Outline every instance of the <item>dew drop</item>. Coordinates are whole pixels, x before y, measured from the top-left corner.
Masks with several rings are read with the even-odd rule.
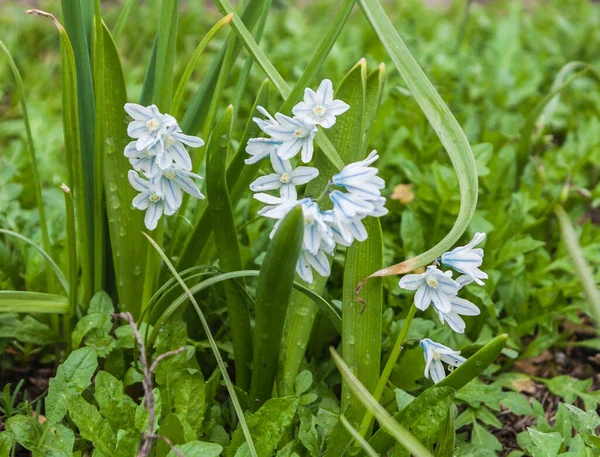
[[[138,276],[141,274],[141,267],[138,265],[134,267],[133,272],[132,270],[133,275]]]
[[[109,181],[108,186],[108,187],[111,192],[115,192],[118,188],[117,184],[113,181]]]
[[[356,340],[354,335],[350,335],[348,338],[348,343],[352,345],[356,344]]]

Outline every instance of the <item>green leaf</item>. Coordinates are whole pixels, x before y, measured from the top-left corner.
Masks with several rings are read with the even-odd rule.
[[[69,416],[78,429],[81,436],[92,443],[95,449],[108,457],[112,456],[117,457],[114,447],[116,441],[111,428],[107,420],[103,418],[98,410],[80,396],[73,396],[68,399],[68,404]]]
[[[231,135],[233,119],[233,108],[230,104],[213,131],[207,148],[208,154],[208,162],[206,170],[206,187],[209,207],[215,229],[214,235],[221,267],[224,272],[243,270],[242,262],[232,206],[229,196],[226,175],[226,164]],[[228,282],[223,284],[235,357],[236,384],[244,390],[248,390],[251,376],[250,365],[252,358],[252,337],[249,312],[246,301],[242,292],[237,284]]]
[[[66,314],[69,310],[69,306],[67,297],[58,295],[34,292],[20,291],[0,291],[0,312],[5,313],[41,313]]]
[[[149,415],[146,407],[145,394],[144,397],[136,409],[134,418],[135,424],[135,428],[142,431],[149,431]],[[158,430],[163,407],[162,396],[159,389],[156,388],[152,390],[154,397],[154,423],[151,431],[154,433]]]
[[[259,274],[256,294],[253,362],[254,370],[252,374],[250,394],[252,412],[257,410],[260,405],[270,398],[272,393],[277,367],[284,323],[292,291],[296,265],[301,248],[304,230],[304,221],[302,207],[296,206],[286,214],[279,225],[269,245]]]
[[[99,331],[107,337],[113,325],[113,321],[110,314],[92,313],[85,316],[77,322],[71,336],[72,342],[72,346],[76,348],[79,347],[85,336],[92,331]]]
[[[300,418],[300,425],[298,433],[298,438],[303,445],[308,450],[311,457],[319,457],[319,452],[318,433],[316,427],[315,419],[311,411],[306,408],[301,408],[297,411]]]
[[[10,452],[15,442],[14,435],[9,431],[5,429],[4,431],[0,432],[0,457],[9,457]]]
[[[422,393],[396,414],[393,417],[398,423],[412,433],[416,439],[423,440],[436,433],[446,419],[450,408],[453,403],[454,393],[454,389],[447,387],[441,387],[433,386]],[[384,453],[394,445],[394,438],[387,432],[383,429],[379,429],[368,442],[378,453]]]
[[[294,396],[289,396],[285,397],[273,398],[264,403],[259,410],[247,418],[248,427],[255,443],[257,453],[259,457],[266,457],[272,454],[281,438],[291,425],[298,406],[298,398]],[[233,435],[231,443],[224,454],[228,457],[241,457],[247,455],[247,451],[243,435],[238,427]]]
[[[304,370],[298,374],[295,379],[294,386],[294,390],[296,395],[300,395],[304,393],[309,390],[313,382],[313,378],[312,373],[308,370]]]
[[[221,454],[223,448],[219,444],[210,443],[199,441],[193,441],[183,445],[179,445],[175,446],[181,453],[187,457],[219,457]],[[174,451],[170,451],[167,457],[177,457],[177,455]]]
[[[162,0],[162,3],[159,26],[157,36],[157,46],[154,82],[153,101],[162,112],[170,112],[173,93],[173,75],[176,49],[178,17],[179,0]]]
[[[48,395],[45,400],[45,406],[46,424],[48,428],[59,422],[65,415],[67,411],[67,404],[70,399],[78,397],[91,383],[91,379],[97,367],[97,358],[96,351],[88,347],[74,350],[65,361],[59,366],[56,376],[49,381]]]
[[[454,370],[445,378],[437,384],[438,387],[447,386],[452,388],[458,390],[484,371],[489,365],[493,363],[496,358],[501,352],[505,345],[508,337],[505,333],[493,339],[469,358],[461,366]]]
[[[515,392],[510,392],[508,393],[504,393],[504,398],[499,402],[504,406],[517,415],[529,416],[533,414],[533,410],[528,400],[524,396],[519,393]]]
[[[503,449],[502,445],[495,436],[478,423],[474,422],[471,437],[471,443],[483,449],[490,451],[499,451]]]
[[[527,430],[532,441],[532,446],[528,450],[533,457],[556,457],[560,450],[563,440],[559,433],[543,433],[528,426]]]
[[[584,411],[573,405],[566,404],[564,405],[569,412],[569,417],[574,428],[580,433],[594,434],[597,427],[600,427],[600,417],[595,410]]]
[[[127,430],[134,427],[135,423],[135,414],[137,405],[128,395],[124,394],[124,387],[122,382],[110,374],[105,371],[99,371],[95,378],[95,387],[94,396],[99,407],[100,413],[108,422],[114,430],[122,429]]]
[[[3,314],[0,320],[0,338],[13,338],[23,343],[27,343],[39,345],[45,345],[56,341],[57,335],[52,331],[48,325],[42,323],[29,315],[19,319],[17,315],[13,314]]]
[[[38,422],[37,418],[21,415],[17,415],[8,419],[5,425],[8,432],[12,434],[13,439],[27,449],[34,452],[38,447],[37,443],[41,440],[42,435],[42,425]]]
[[[348,385],[359,400],[374,416],[378,421],[382,428],[395,438],[398,443],[408,451],[418,457],[432,457],[431,453],[426,449],[422,443],[403,427],[394,420],[381,404],[378,403],[364,386],[360,382],[352,372],[344,361],[337,353],[334,349],[330,347],[330,351],[335,363]]]
[[[591,378],[584,380],[577,380],[568,376],[564,375],[562,376],[557,376],[551,379],[543,381],[552,393],[563,398],[566,403],[574,403],[578,397],[582,399],[587,410],[595,410],[600,402],[600,391],[587,392],[592,385],[593,380]]]
[[[360,445],[365,452],[368,457],[379,457],[379,455],[370,445],[365,439],[350,423],[345,417],[344,415],[340,415],[339,419],[341,423],[348,432],[353,439]]]
[[[383,9],[379,0],[358,0],[362,10],[384,46],[409,89],[441,141],[452,162],[458,178],[461,199],[459,214],[452,229],[442,241],[424,253],[396,265],[391,266],[377,272],[371,276],[385,276],[402,274],[429,264],[456,243],[467,228],[476,208],[478,193],[477,171],[470,145],[460,126],[438,93],[411,54]]]
[[[112,301],[109,295],[104,291],[98,291],[92,298],[88,310],[88,314],[96,313],[100,313],[110,315],[115,311]]]
[[[145,230],[143,212],[131,209],[131,201],[136,196],[136,192],[129,183],[127,175],[131,167],[127,158],[122,153],[129,140],[127,133],[127,115],[123,108],[127,100],[123,71],[115,44],[109,31],[104,26],[104,82],[105,96],[102,101],[104,117],[104,132],[107,139],[104,144],[104,178],[111,247],[119,299],[120,310],[131,312],[135,318],[140,312],[147,250],[145,245],[140,242],[140,231]]]

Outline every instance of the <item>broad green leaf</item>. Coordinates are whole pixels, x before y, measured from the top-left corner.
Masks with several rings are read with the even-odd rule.
[[[36,418],[22,415],[17,415],[8,419],[5,424],[6,430],[12,434],[13,439],[26,449],[32,451],[36,450],[38,447],[38,443],[42,436],[42,426]]]
[[[181,445],[185,443],[184,431],[184,427],[181,420],[179,418],[175,413],[168,413],[162,421],[157,433],[162,436],[170,440],[173,445]],[[156,457],[165,457],[170,451],[170,446],[164,441],[156,442]]]
[[[2,314],[2,319],[0,319],[0,338],[13,338],[23,343],[28,343],[38,345],[43,345],[55,342],[58,337],[49,326],[39,321],[32,316],[27,315],[20,320],[16,314],[10,313]]]
[[[104,291],[99,291],[92,297],[88,311],[88,313],[100,313],[109,315],[115,312],[113,304],[111,299],[109,295]]]
[[[471,443],[481,448],[486,450],[492,454],[491,451],[499,451],[503,449],[502,445],[494,435],[477,422],[473,422],[473,428],[471,434]]]
[[[298,398],[294,396],[288,396],[286,397],[272,398],[264,403],[256,413],[250,415],[247,419],[248,426],[254,440],[257,452],[259,457],[268,457],[272,454],[281,438],[291,425],[298,406]],[[239,428],[233,433],[231,444],[226,450],[225,457],[240,457],[248,455],[243,435]]]
[[[384,85],[386,76],[385,66],[382,62],[376,70],[372,71],[367,77],[366,81],[366,85],[364,109],[363,133],[361,139],[361,154],[366,154],[370,135],[379,107],[382,98]]]
[[[85,336],[92,331],[96,330],[108,335],[113,325],[113,320],[109,314],[95,313],[89,313],[78,321],[71,335],[72,341],[72,346],[76,348],[79,347]]]
[[[319,457],[319,445],[318,441],[319,437],[316,427],[315,419],[310,409],[305,408],[301,408],[297,411],[300,418],[300,425],[298,433],[298,438],[303,445],[308,450],[311,457]]]
[[[221,454],[223,448],[219,445],[214,443],[210,443],[199,441],[193,441],[183,445],[179,445],[175,446],[181,453],[187,457],[219,457]],[[177,457],[177,455],[174,451],[170,451],[167,457]]]
[[[332,347],[330,352],[335,363],[348,385],[359,400],[375,417],[381,426],[385,430],[396,439],[399,444],[417,457],[432,457],[431,453],[424,447],[422,443],[403,427],[395,421],[382,405],[380,405],[354,375],[348,366]]]
[[[592,434],[595,433],[596,428],[600,426],[600,418],[598,414],[595,410],[584,411],[573,405],[565,404],[565,406],[568,411],[573,428],[581,433],[588,433]]]
[[[447,387],[438,387],[434,386],[426,390],[396,414],[393,417],[397,422],[408,430],[418,439],[423,440],[437,432],[437,431],[446,419],[454,397],[454,389]],[[383,429],[379,429],[369,440],[369,444],[379,453],[384,453],[394,445],[394,438],[387,432]]]
[[[559,433],[544,433],[528,426],[527,430],[534,446],[528,449],[533,457],[556,457],[560,450],[563,440]]]
[[[115,451],[116,440],[112,430],[107,420],[103,418],[98,410],[81,396],[77,395],[69,398],[68,403],[69,416],[78,429],[81,436],[92,443],[95,449],[107,457],[118,457]]]
[[[50,380],[47,397],[45,399],[45,408],[46,424],[48,428],[59,422],[65,415],[67,411],[67,403],[72,398],[78,397],[91,383],[91,379],[97,367],[97,358],[96,351],[88,347],[74,350],[65,361],[59,366],[56,376]]]
[[[150,427],[148,409],[147,411],[146,405],[145,394],[144,397],[136,409],[134,419],[136,429],[143,431],[148,431]],[[157,387],[151,391],[154,397],[154,423],[152,427],[152,432],[154,433],[158,430],[163,408],[162,396],[159,389]]]
[[[124,394],[124,386],[122,382],[110,374],[105,371],[99,371],[95,378],[95,385],[94,396],[99,407],[100,413],[108,422],[114,430],[122,429],[127,430],[134,427],[135,412],[137,406],[130,396]]]
[[[9,457],[10,452],[14,444],[15,440],[14,436],[11,431],[6,430],[6,425],[5,430],[0,433],[0,457]]]
[[[256,291],[253,361],[254,370],[252,374],[250,393],[251,410],[255,411],[267,400],[271,397],[276,374],[284,323],[292,291],[296,266],[302,245],[304,230],[304,220],[302,208],[297,206],[288,212],[279,225],[268,247],[258,278]]]
[[[229,105],[213,132],[207,148],[208,152],[208,162],[206,170],[206,187],[208,203],[215,229],[214,235],[221,267],[224,272],[243,270],[242,262],[235,225],[235,221],[226,178],[226,163],[231,135],[233,119],[233,107]],[[227,306],[230,328],[235,357],[236,384],[244,390],[248,390],[251,376],[250,367],[252,360],[252,336],[249,313],[246,301],[237,284],[229,282],[223,284]]]
[[[106,137],[104,148],[104,176],[109,227],[115,273],[119,299],[119,308],[124,311],[130,311],[134,317],[139,315],[140,311],[147,251],[146,246],[141,241],[140,232],[144,230],[144,212],[132,209],[131,202],[137,194],[128,181],[127,174],[131,167],[127,158],[123,155],[123,151],[129,140],[127,136],[127,116],[123,108],[127,100],[123,71],[114,41],[106,28],[104,28],[104,76],[105,80],[104,115],[104,130]]]
[[[600,402],[600,391],[596,391],[590,392],[588,391],[592,385],[593,380],[591,378],[583,380],[578,380],[566,375],[554,377],[548,380],[543,381],[551,392],[563,398],[566,403],[574,403],[578,397],[582,399],[587,410],[595,410]]]
[[[0,312],[5,313],[9,313],[13,312],[20,313],[45,313],[66,314],[69,310],[68,298],[59,295],[22,291],[0,291]]]
[[[312,373],[308,370],[304,370],[297,375],[294,384],[294,391],[296,395],[300,395],[304,393],[309,390],[312,385],[313,379]]]
[[[475,161],[468,141],[460,126],[436,90],[411,54],[383,9],[379,0],[358,0],[363,12],[381,41],[403,79],[441,141],[452,162],[458,178],[461,200],[459,213],[453,228],[442,241],[424,253],[400,263],[375,272],[371,276],[383,276],[403,274],[430,263],[452,247],[466,230],[475,211],[478,194],[478,185]]]

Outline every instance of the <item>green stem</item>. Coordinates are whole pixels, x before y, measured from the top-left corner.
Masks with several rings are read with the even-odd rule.
[[[376,387],[373,396],[378,403],[381,399],[382,395],[393,369],[396,364],[401,352],[413,319],[416,313],[417,309],[413,301],[400,333],[395,343],[391,353],[385,365]],[[371,422],[373,418],[373,415],[368,409],[359,428],[360,432],[363,436],[369,428]]]
[[[140,312],[144,314],[149,303],[156,289],[158,282],[160,267],[161,264],[159,255],[152,245],[149,245],[147,252],[145,274],[142,299]],[[156,242],[159,246],[163,243],[164,233],[164,226],[163,221],[160,221],[153,234],[155,238]]]
[[[75,218],[73,197],[70,189],[64,183],[61,187],[64,193],[64,197],[66,213],[67,244],[68,260],[67,258],[68,266],[69,290],[68,296],[69,300],[69,311],[64,317],[63,325],[65,334],[67,339],[67,354],[71,349],[71,334],[76,314],[77,298],[77,294],[78,288],[76,287],[78,270],[77,257],[77,239],[75,225]]]

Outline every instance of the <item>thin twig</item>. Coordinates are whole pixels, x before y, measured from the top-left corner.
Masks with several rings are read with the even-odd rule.
[[[151,451],[153,443],[157,439],[161,439],[166,442],[174,453],[179,457],[185,457],[183,453],[176,448],[171,441],[167,438],[153,433],[155,418],[155,398],[153,392],[152,375],[161,361],[168,357],[176,355],[184,351],[185,347],[159,355],[149,368],[148,361],[144,343],[142,336],[132,316],[129,312],[112,314],[114,318],[120,318],[127,321],[132,329],[138,344],[140,354],[139,358],[142,366],[143,374],[144,404],[148,413],[149,425],[148,431],[142,433],[142,439],[138,450],[137,457],[147,457]]]

